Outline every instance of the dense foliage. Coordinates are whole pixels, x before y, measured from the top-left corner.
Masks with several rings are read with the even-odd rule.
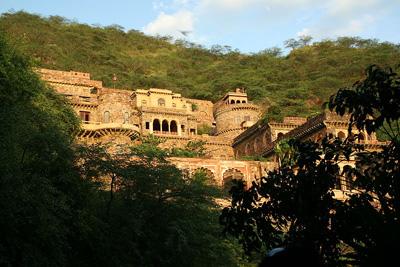
[[[364,69],[371,64],[377,64],[383,66],[394,66],[400,59],[400,45],[353,37],[346,37],[312,43],[311,38],[301,38],[297,40],[288,40],[285,45],[292,50],[288,55],[283,55],[280,48],[269,48],[254,54],[244,54],[229,47],[216,45],[208,49],[199,45],[180,40],[173,42],[167,37],[149,37],[136,30],[124,31],[118,24],[105,27],[85,25],[56,16],[46,18],[22,12],[3,14],[0,18],[0,29],[6,32],[15,45],[28,55],[34,57],[37,66],[55,69],[84,71],[92,73],[93,78],[102,80],[106,86],[131,89],[152,87],[167,88],[181,93],[187,97],[216,100],[229,90],[238,87],[244,87],[252,99],[267,106],[272,106],[268,115],[275,119],[287,115],[311,115],[320,109],[320,105],[339,88],[350,85],[354,81],[362,78]],[[114,85],[112,80],[114,73],[118,79]]]
[[[50,88],[46,87],[32,70],[29,62],[8,45],[0,34],[0,215],[0,266],[238,266],[242,260],[238,246],[220,235],[221,230],[218,221],[219,206],[215,204],[214,198],[221,196],[220,190],[213,185],[204,173],[184,174],[166,160],[169,151],[158,148],[152,138],[135,147],[82,147],[74,144],[75,134],[79,127],[78,120],[69,105]],[[193,154],[200,152],[201,144],[192,144],[189,148]]]
[[[400,237],[400,134],[398,123],[400,116],[400,76],[391,69],[386,70],[375,66],[367,68],[366,78],[350,87],[341,89],[330,99],[329,108],[339,114],[350,113],[349,139],[344,140],[326,137],[320,144],[309,141],[303,143],[291,140],[283,144],[277,155],[281,157],[280,167],[252,184],[247,190],[240,181],[231,189],[232,197],[231,205],[223,210],[220,221],[225,226],[225,231],[239,239],[247,253],[278,247],[285,247],[277,263],[273,257],[266,257],[264,264],[277,264],[265,266],[281,266],[287,263],[309,266],[345,266],[349,264],[359,266],[372,266],[389,265],[397,260],[397,243]],[[388,145],[378,152],[366,151],[364,145],[358,143],[358,131],[374,132],[383,127],[390,138]],[[343,200],[336,199],[334,193],[339,183],[345,185],[348,193]],[[350,163],[355,159],[355,164]]]

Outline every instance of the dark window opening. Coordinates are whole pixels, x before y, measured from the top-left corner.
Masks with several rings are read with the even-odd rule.
[[[83,123],[88,123],[90,120],[90,112],[84,111],[80,111],[79,114],[81,119]]]
[[[235,100],[231,100],[230,104],[231,102],[231,104],[235,104]]]
[[[185,132],[185,125],[181,125],[181,131],[184,132]]]
[[[162,123],[162,131],[164,132],[168,132],[169,130],[169,125],[167,120],[163,120]]]
[[[159,131],[161,130],[160,121],[158,119],[154,119],[153,124],[153,131]]]
[[[145,122],[145,129],[150,129],[150,122]]]
[[[172,120],[170,126],[170,131],[174,133],[177,133],[177,128],[178,130],[177,125],[176,121]]]
[[[98,89],[94,87],[95,88],[91,88],[90,91],[91,94],[97,94],[98,93]]]

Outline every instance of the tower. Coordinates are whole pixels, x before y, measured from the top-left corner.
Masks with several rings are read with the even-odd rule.
[[[260,112],[259,107],[253,104],[248,101],[247,93],[245,93],[243,89],[236,88],[235,92],[229,92],[215,104],[213,112],[216,123],[216,135],[225,137],[229,139],[232,139],[248,128],[255,124],[259,120],[260,116]]]

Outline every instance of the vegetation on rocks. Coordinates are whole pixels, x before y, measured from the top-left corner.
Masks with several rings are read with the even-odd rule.
[[[396,65],[400,59],[400,45],[369,39],[363,39],[356,37],[345,37],[314,42],[309,38],[288,40],[285,44],[290,51],[286,56],[280,48],[267,48],[257,53],[245,54],[226,46],[215,45],[208,49],[200,45],[181,40],[174,41],[167,37],[150,37],[136,30],[125,30],[117,25],[103,27],[83,24],[56,16],[46,18],[22,12],[3,13],[0,19],[0,29],[5,32],[14,45],[27,55],[32,56],[36,66],[54,69],[90,72],[93,78],[102,80],[106,86],[131,89],[155,87],[171,89],[188,97],[212,100],[216,100],[229,90],[239,87],[245,88],[251,99],[271,109],[275,119],[286,115],[309,116],[319,111],[322,103],[339,88],[345,87],[362,78],[364,69],[371,64],[377,64],[384,67]],[[112,80],[115,73],[117,81]]]

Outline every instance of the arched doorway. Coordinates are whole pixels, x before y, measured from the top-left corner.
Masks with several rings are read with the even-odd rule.
[[[339,131],[337,135],[338,138],[343,141],[346,137],[345,133],[341,131]]]
[[[228,191],[231,189],[234,180],[244,180],[244,176],[243,173],[236,169],[232,168],[231,168],[227,170],[226,170],[223,175],[223,186],[224,190]]]
[[[277,140],[281,140],[283,138],[284,134],[281,132],[279,132],[277,136]]]
[[[204,175],[207,180],[206,183],[211,184],[215,184],[215,178],[214,173],[210,170],[204,167],[202,167],[195,169],[193,172],[193,176],[200,175]]]
[[[158,132],[161,130],[160,123],[161,122],[157,119],[154,119],[153,122],[153,131]]]
[[[169,124],[167,120],[163,120],[162,123],[162,132],[164,133],[169,132]]]
[[[175,120],[172,120],[170,124],[170,129],[171,133],[177,133],[178,129],[177,124]]]

